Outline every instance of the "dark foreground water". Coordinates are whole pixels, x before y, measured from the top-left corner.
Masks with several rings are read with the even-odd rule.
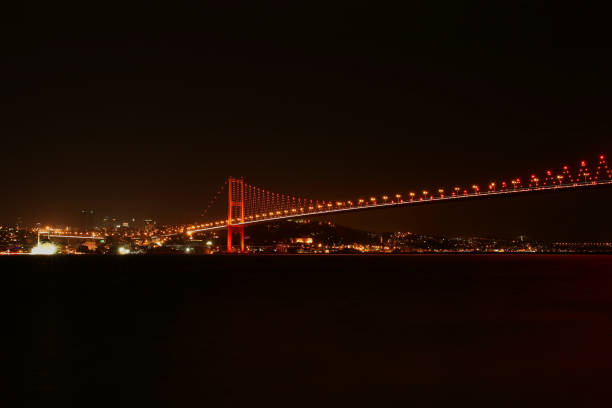
[[[612,256],[390,256],[84,257],[0,257],[5,292],[13,301],[23,353],[24,406],[186,407],[261,406],[512,406],[607,406],[612,397]]]

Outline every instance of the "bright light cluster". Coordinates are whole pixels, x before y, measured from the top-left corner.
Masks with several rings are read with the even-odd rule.
[[[57,247],[53,244],[49,242],[44,242],[46,243],[40,243],[36,246],[32,248],[31,253],[33,255],[52,255],[56,253],[57,251]]]

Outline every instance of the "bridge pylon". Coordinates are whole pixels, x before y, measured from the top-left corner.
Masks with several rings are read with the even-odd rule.
[[[236,222],[240,223],[244,222],[244,182],[243,178],[239,178],[229,177],[228,182],[228,208],[227,231],[227,252],[232,253],[232,233],[237,231],[240,235],[240,252],[245,252],[244,235],[244,225],[232,225]]]

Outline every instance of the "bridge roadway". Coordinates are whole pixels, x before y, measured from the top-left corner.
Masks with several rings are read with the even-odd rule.
[[[75,239],[104,240],[105,238],[104,236],[96,235],[71,235],[65,234],[51,233],[47,231],[39,231],[38,233],[39,237],[39,241],[41,235],[47,236],[47,238],[60,238]]]
[[[243,226],[285,219],[321,216],[352,211],[378,209],[383,208],[404,206],[456,200],[480,198],[501,196],[533,192],[554,191],[593,187],[608,185],[612,185],[612,180],[601,180],[597,181],[592,181],[564,184],[529,187],[511,188],[500,190],[485,191],[476,193],[474,192],[466,194],[438,196],[436,197],[394,201],[371,204],[345,206],[326,210],[312,211],[307,211],[277,216],[261,217],[257,219],[240,222],[232,223],[233,226]],[[201,228],[193,227],[186,228],[185,231],[161,235],[164,236],[170,236],[185,233],[191,234],[199,232],[210,231],[222,229],[227,227],[227,222],[224,222],[219,225]]]

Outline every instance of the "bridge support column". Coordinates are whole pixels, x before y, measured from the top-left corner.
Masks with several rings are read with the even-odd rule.
[[[244,237],[244,225],[233,225],[235,222],[242,223],[244,222],[244,182],[242,178],[236,178],[230,177],[228,181],[228,208],[227,231],[227,252],[232,253],[232,233],[235,231],[240,234],[240,252],[245,252]]]
[[[240,252],[245,252],[244,235],[244,226],[228,226],[227,235],[228,233],[227,240],[227,250],[228,254],[233,252],[232,245],[232,234],[237,231],[240,235]]]

